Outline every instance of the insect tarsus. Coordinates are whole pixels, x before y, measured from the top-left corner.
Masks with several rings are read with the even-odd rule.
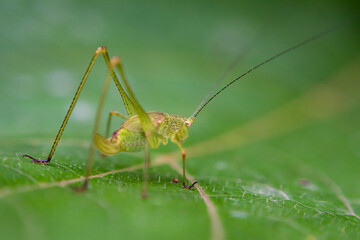
[[[25,157],[32,159],[32,162],[35,163],[39,163],[45,165],[49,162],[50,162],[50,159],[38,159],[34,158],[29,155],[25,155],[27,154],[21,156],[24,158]]]

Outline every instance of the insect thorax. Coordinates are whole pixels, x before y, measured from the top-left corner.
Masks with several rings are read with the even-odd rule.
[[[188,129],[185,125],[186,118],[184,117],[185,116],[162,113],[164,117],[164,118],[163,122],[159,125],[158,129],[158,133],[164,137],[166,138],[170,138],[171,141],[175,143],[178,142],[183,142],[188,136]]]

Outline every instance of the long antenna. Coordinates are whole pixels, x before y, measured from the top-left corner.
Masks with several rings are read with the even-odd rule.
[[[271,57],[260,63],[230,82],[217,92],[210,98],[204,103],[200,104],[199,106],[192,115],[193,116],[190,117],[195,119],[198,115],[210,101],[211,101],[218,95],[231,85],[256,69],[269,62],[279,57],[300,47],[315,40],[336,30],[344,25],[350,23],[348,22],[352,22],[349,20],[355,20],[353,19],[348,19],[344,21],[319,33],[303,41],[296,44],[291,47],[286,49]],[[358,15],[356,18],[359,17]]]
[[[238,55],[233,61],[230,65],[216,82],[208,93],[202,100],[200,104],[199,104],[197,108],[192,115],[192,116],[199,111],[199,110],[208,99],[212,96],[216,89],[225,79],[231,70],[235,69],[234,68],[246,55],[252,49],[259,38],[255,36],[254,40],[253,40],[246,44],[246,46],[242,48],[242,49]]]

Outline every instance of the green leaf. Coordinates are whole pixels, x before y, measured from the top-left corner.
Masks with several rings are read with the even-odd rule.
[[[136,97],[145,109],[190,116],[214,83],[241,52],[248,51],[227,77],[222,86],[262,61],[287,48],[357,14],[358,3],[342,4],[336,1],[321,3],[298,1],[284,4],[280,1],[242,2],[182,2],[170,4],[166,1],[112,3],[92,2],[7,1],[0,3],[0,52],[0,109],[0,239],[307,239],[360,239],[360,163],[360,80],[360,47],[359,20],[355,19],[344,27],[263,66],[216,97],[197,117],[190,130],[190,138],[186,141],[188,181],[199,181],[194,190],[183,189],[181,184],[172,183],[172,178],[182,179],[181,154],[175,145],[170,144],[151,151],[152,163],[148,188],[149,198],[141,199],[143,153],[125,153],[105,158],[97,154],[88,191],[76,194],[71,188],[82,184],[95,111],[106,69],[102,58],[96,63],[52,160],[48,165],[38,165],[20,156],[27,154],[40,158],[46,158],[64,116],[93,52],[101,45],[106,45],[111,56],[119,54]],[[125,111],[119,94],[112,83],[102,120],[104,126],[109,110]],[[121,119],[114,121],[113,130],[121,125]]]

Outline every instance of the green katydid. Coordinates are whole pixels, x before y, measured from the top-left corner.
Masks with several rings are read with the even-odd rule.
[[[86,81],[91,71],[98,56],[103,55],[109,73],[105,81],[96,117],[95,124],[93,131],[93,137],[85,172],[85,180],[81,189],[86,190],[93,163],[94,146],[102,153],[106,155],[113,155],[122,152],[136,152],[144,150],[145,154],[144,171],[144,183],[142,195],[146,196],[147,192],[146,188],[148,175],[148,168],[150,159],[149,154],[149,148],[153,149],[158,148],[161,144],[166,145],[169,139],[178,146],[181,152],[183,164],[183,188],[192,189],[197,182],[192,183],[189,187],[186,183],[185,167],[186,153],[183,144],[184,140],[188,137],[189,128],[199,114],[209,102],[231,85],[251,72],[263,65],[281,56],[333,31],[346,24],[351,21],[347,20],[339,24],[323,31],[291,47],[284,50],[260,63],[227,84],[213,95],[215,88],[222,82],[222,78],[218,81],[191,116],[187,118],[180,115],[176,115],[153,111],[147,113],[139,103],[130,87],[123,70],[122,63],[118,57],[110,58],[106,47],[102,46],[96,50],[82,79],[56,137],[49,154],[46,159],[37,159],[27,155],[23,155],[23,157],[28,157],[35,163],[46,164],[50,162],[75,105]],[[114,111],[110,112],[107,124],[107,136],[112,116],[117,116],[125,119],[121,127],[114,132],[111,137],[106,138],[96,133],[100,122],[99,118],[111,76],[121,96],[127,112],[128,116],[119,113]],[[118,79],[115,70],[117,70],[123,83],[123,86]]]

